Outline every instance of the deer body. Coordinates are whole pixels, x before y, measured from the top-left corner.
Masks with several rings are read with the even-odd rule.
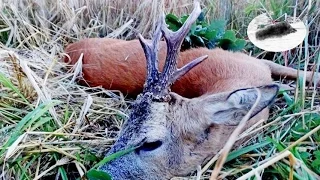
[[[256,59],[243,54],[224,51],[220,49],[209,50],[204,48],[192,49],[179,53],[181,43],[201,11],[199,2],[195,0],[195,8],[181,29],[176,32],[168,30],[163,19],[159,23],[152,40],[148,41],[139,36],[140,46],[137,40],[129,41],[106,39],[88,39],[72,44],[66,48],[66,52],[69,56],[65,60],[74,64],[83,52],[83,70],[84,78],[89,85],[96,86],[101,85],[108,89],[116,89],[131,95],[140,94],[132,105],[128,120],[124,123],[118,139],[109,151],[107,155],[135,146],[135,150],[101,166],[100,170],[107,172],[116,180],[125,179],[169,179],[175,176],[184,176],[195,170],[198,165],[202,165],[212,157],[225,145],[230,135],[245,115],[252,109],[249,120],[245,129],[259,120],[268,118],[268,107],[273,101],[279,89],[277,85],[272,84],[271,74],[287,76],[293,78],[297,76],[297,70],[281,66],[271,62]],[[307,79],[311,78],[312,74],[308,72]],[[161,36],[164,36],[165,42],[160,41]],[[208,59],[204,61],[206,57],[202,55],[208,55]],[[259,90],[262,98],[257,94]]]
[[[239,52],[231,52],[220,49],[195,48],[179,53],[178,67],[187,64],[192,60],[203,55],[208,55],[208,59],[203,62],[189,72],[175,83],[171,88],[172,91],[184,97],[190,98],[197,97],[202,95],[235,90],[239,88],[251,87],[264,85],[272,83],[270,68],[260,60],[254,58]],[[146,75],[146,63],[142,48],[138,40],[127,41],[104,38],[92,38],[79,41],[70,45],[66,48],[66,52],[70,56],[71,64],[76,63],[83,52],[83,76],[87,83],[92,86],[102,86],[108,89],[119,90],[125,94],[135,96],[142,92],[144,82]],[[159,61],[160,67],[163,67],[166,54],[166,44],[161,40],[159,52]],[[65,57],[65,62],[69,61],[69,57]]]

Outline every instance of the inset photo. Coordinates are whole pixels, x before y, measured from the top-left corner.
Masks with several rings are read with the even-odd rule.
[[[289,50],[299,45],[304,39],[307,33],[307,30],[304,24],[300,19],[287,16],[284,20],[274,21],[265,13],[254,18],[250,23],[248,27],[247,32],[249,39],[253,44],[261,49],[268,51],[275,52],[280,52]]]

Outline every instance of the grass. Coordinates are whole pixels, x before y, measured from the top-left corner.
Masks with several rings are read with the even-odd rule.
[[[129,1],[125,0],[109,1],[70,1],[58,3],[40,0],[36,0],[31,4],[21,0],[2,3],[0,14],[0,123],[0,177],[6,179],[42,179],[46,178],[75,179],[83,175],[103,158],[104,152],[111,146],[115,139],[123,121],[129,113],[128,107],[133,100],[127,99],[119,92],[81,86],[76,84],[77,71],[68,71],[60,60],[63,55],[63,49],[67,44],[86,37],[100,37],[105,36],[126,39],[135,38],[134,32],[140,32],[146,37],[150,37],[157,16],[164,5],[167,12],[180,15],[189,12],[192,8],[192,0],[172,1]],[[319,89],[305,85],[305,77],[300,77],[296,84],[291,81],[280,81],[283,83],[292,86],[294,90],[281,92],[272,108],[270,119],[266,122],[259,122],[263,125],[252,129],[239,136],[248,136],[259,130],[248,142],[229,153],[222,168],[218,173],[218,178],[235,179],[320,179],[320,130],[320,106]],[[309,6],[309,1],[291,1],[281,0],[284,6],[274,5],[275,1],[270,2],[253,0],[247,4],[242,1],[233,1],[232,6],[225,1],[211,1],[207,0],[202,2],[208,10],[208,19],[223,17],[229,19],[228,28],[234,29],[239,37],[247,39],[246,28],[252,18],[260,13],[273,11],[282,16],[284,8],[289,14],[296,14],[309,25],[309,35],[300,46],[286,53],[268,53],[260,50],[249,43],[245,49],[247,53],[260,58],[264,57],[283,65],[286,56],[289,66],[306,70],[319,70],[320,58],[319,50],[320,20],[319,10],[315,8],[320,6],[320,1],[315,1]],[[206,164],[189,178],[209,179],[219,154]],[[221,7],[228,7],[224,11]]]

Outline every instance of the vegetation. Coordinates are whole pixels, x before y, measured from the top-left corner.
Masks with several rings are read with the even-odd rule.
[[[219,47],[223,49],[228,50],[238,51],[243,49],[246,43],[244,39],[240,39],[236,38],[234,31],[230,30],[225,31],[226,21],[224,20],[213,20],[210,25],[207,21],[206,23],[204,12],[202,12],[196,22],[191,28],[190,32],[185,38],[181,48],[182,51],[188,49],[196,47],[206,47],[209,49],[211,49]],[[182,26],[189,16],[185,15],[179,18],[173,14],[166,14],[166,22],[169,26],[172,31],[176,31]]]
[[[129,111],[130,99],[125,99],[120,92],[77,85],[75,81],[80,71],[76,66],[70,72],[60,60],[65,45],[86,37],[112,37],[126,39],[135,38],[135,31],[140,32],[146,37],[150,37],[159,12],[165,7],[166,14],[173,14],[181,18],[192,9],[192,0],[168,1],[119,0],[115,1],[82,1],[74,0],[57,2],[40,0],[34,0],[32,4],[22,0],[9,0],[2,3],[0,14],[0,158],[1,179],[41,179],[46,178],[75,179],[83,176],[100,161],[109,161],[110,157],[104,159],[103,155],[113,143],[121,126]],[[253,136],[250,140],[230,153],[218,177],[229,179],[320,179],[320,151],[319,147],[320,137],[320,106],[319,89],[305,83],[305,77],[301,76],[296,83],[289,81],[280,81],[284,84],[291,86],[291,90],[282,90],[272,108],[270,119],[261,123],[262,127],[256,126],[243,133],[240,137]],[[300,46],[285,53],[267,53],[257,48],[248,42],[242,51],[256,57],[264,57],[283,65],[286,58],[290,66],[304,70],[319,71],[320,59],[320,31],[319,26],[320,22],[319,1],[304,1],[282,0],[262,1],[254,0],[249,3],[242,1],[233,1],[232,7],[227,1],[217,1],[203,0],[203,5],[207,10],[201,25],[202,29],[216,23],[211,20],[219,20],[227,11],[226,29],[232,30],[239,39],[247,39],[246,28],[250,21],[258,14],[272,11],[279,17],[286,13],[299,16],[309,27],[309,34]],[[209,179],[219,154],[199,170],[200,177],[193,173],[189,178]],[[193,33],[202,38],[204,45],[208,42],[201,33]],[[95,178],[100,176],[93,170],[89,176]],[[224,9],[219,7],[229,7]]]

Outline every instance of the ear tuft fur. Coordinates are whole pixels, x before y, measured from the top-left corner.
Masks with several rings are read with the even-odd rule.
[[[218,99],[217,96],[224,96],[219,94],[211,97],[207,97],[206,102],[205,113],[209,113],[210,121],[215,124],[233,125],[237,125],[241,120],[250,110],[253,106],[257,100],[258,96],[258,90],[261,94],[258,104],[253,111],[250,118],[251,118],[266,108],[271,104],[272,104],[279,90],[279,86],[275,84],[270,85],[262,86],[254,88],[239,89],[230,93],[226,98],[223,98],[217,101],[211,100],[212,99]]]
[[[271,104],[272,104],[279,90],[279,86],[275,84],[269,84],[271,85],[261,86],[256,88],[252,88],[240,89],[233,92],[228,96],[227,101],[230,102],[234,103],[235,106],[240,106],[246,110],[249,111],[254,104],[257,99],[258,95],[257,89],[261,92],[261,97],[260,101],[255,109],[252,114],[251,117],[255,116],[257,114],[265,108]]]

